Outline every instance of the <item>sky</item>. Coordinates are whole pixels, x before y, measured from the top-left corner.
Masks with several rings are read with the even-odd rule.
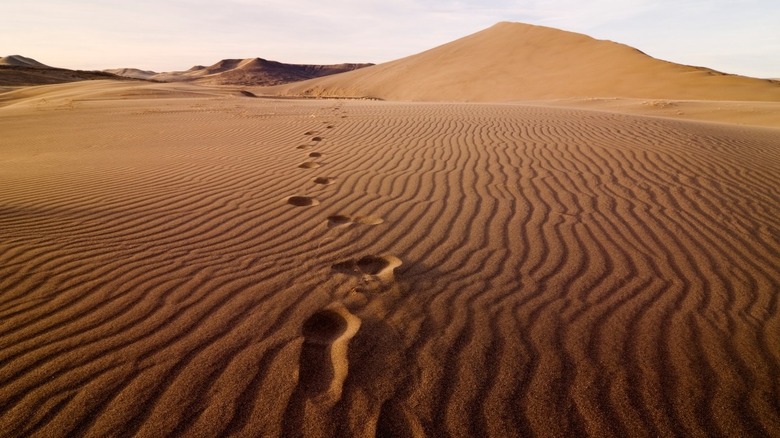
[[[478,31],[501,21],[515,21],[558,28],[629,45],[654,57],[678,63],[708,67],[719,71],[757,77],[780,78],[780,0],[487,0],[481,1],[383,0],[122,0],[0,0],[2,23],[0,27],[0,56],[22,55],[52,66],[76,69],[100,69],[130,67],[159,71],[185,70],[195,65],[211,65],[222,59],[259,57],[288,63],[329,64],[348,62],[385,62],[415,54]]]

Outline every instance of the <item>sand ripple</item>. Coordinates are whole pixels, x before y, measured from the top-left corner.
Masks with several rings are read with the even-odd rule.
[[[773,435],[780,429],[780,311],[780,133],[772,130],[533,106],[189,98],[84,101],[71,110],[20,105],[0,109],[0,346],[0,428],[5,436],[56,436],[270,435],[601,436]],[[367,277],[375,277],[381,288],[366,288]],[[316,144],[318,156],[297,147]]]

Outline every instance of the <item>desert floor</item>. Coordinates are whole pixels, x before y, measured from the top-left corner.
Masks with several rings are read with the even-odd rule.
[[[249,98],[237,92],[181,86],[96,82],[32,88],[0,95],[0,429],[3,436],[341,436],[778,436],[780,423],[780,129],[657,117],[631,113],[538,104],[463,104]]]

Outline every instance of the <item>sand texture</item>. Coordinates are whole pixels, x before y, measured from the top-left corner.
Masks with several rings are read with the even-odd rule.
[[[458,104],[250,98],[232,90],[102,81],[22,89],[0,97],[0,435],[45,437],[168,436],[431,436],[526,437],[777,436],[780,429],[780,130],[537,104]]]
[[[371,97],[385,100],[503,102],[532,99],[613,97],[691,100],[766,101],[780,102],[780,82],[726,74],[705,68],[682,65],[656,59],[632,47],[609,41],[597,40],[585,35],[534,25],[504,22],[463,38],[409,57],[346,73],[273,88],[267,92],[288,95]]]

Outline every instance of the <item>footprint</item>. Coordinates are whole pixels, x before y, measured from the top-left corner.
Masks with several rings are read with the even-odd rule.
[[[318,158],[322,157],[322,153],[318,152],[311,152],[310,154],[309,152],[309,157],[314,158]]]
[[[308,136],[317,134],[317,132],[315,131],[308,131],[303,134],[304,135]]]
[[[330,125],[326,126],[326,129],[333,129],[334,127],[333,125]]]
[[[304,390],[308,397],[317,397],[325,395],[332,401],[340,399],[344,382],[348,373],[348,344],[358,331],[361,325],[361,319],[351,313],[340,303],[335,303],[313,314],[303,323],[302,332],[304,340],[301,350],[299,364],[299,388]]]
[[[340,215],[335,215],[327,217],[328,223],[328,228],[336,228],[348,226],[352,223],[352,219],[348,216]]]
[[[338,272],[353,276],[358,277],[365,283],[375,283],[384,284],[394,281],[394,269],[402,265],[402,261],[398,258],[394,256],[388,255],[382,256],[368,255],[357,259],[352,259],[332,265],[332,269]]]
[[[311,145],[303,144],[296,147],[298,149],[303,149],[303,150],[312,148],[315,146]]]
[[[356,261],[355,264],[360,271],[369,275],[376,275],[387,274],[392,275],[394,268],[400,265],[400,260],[394,257],[381,257],[369,255],[361,258]],[[399,262],[398,264],[393,262]]]
[[[357,216],[353,217],[345,215],[334,215],[327,218],[329,228],[339,228],[348,226],[352,224],[371,225],[378,225],[384,222],[381,218],[374,216]]]
[[[384,223],[384,221],[382,218],[374,216],[357,216],[352,219],[356,223],[366,225],[378,225]]]
[[[329,177],[317,177],[312,180],[316,184],[325,185],[329,185],[334,183],[335,182],[335,178]]]
[[[312,169],[320,167],[320,164],[316,162],[304,162],[298,165],[299,168],[308,169]]]
[[[323,139],[323,138],[319,136],[316,136],[312,138],[311,141],[318,142],[322,141]]]
[[[306,196],[291,196],[286,198],[286,202],[291,205],[302,207],[314,206],[319,205],[319,201],[315,198]]]

